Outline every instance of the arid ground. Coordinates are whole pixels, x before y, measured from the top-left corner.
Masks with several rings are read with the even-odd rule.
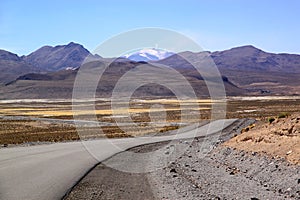
[[[299,175],[300,153],[300,125],[300,97],[235,97],[227,99],[226,106],[226,118],[240,118],[240,124],[233,125],[230,130],[225,130],[214,149],[201,159],[197,155],[201,146],[201,138],[196,138],[186,153],[168,166],[153,173],[139,174],[133,174],[121,172],[108,167],[101,163],[77,184],[70,193],[66,195],[66,199],[128,199],[137,197],[147,199],[230,199],[234,198],[261,199],[298,199],[300,194],[300,179]],[[149,134],[166,134],[167,131],[176,129],[189,123],[207,121],[211,116],[211,110],[213,106],[224,105],[223,101],[199,100],[191,100],[179,101],[175,99],[141,100],[136,98],[130,102],[129,109],[119,109],[112,111],[110,102],[107,98],[95,101],[94,110],[90,109],[92,101],[76,103],[75,109],[80,108],[76,116],[73,116],[72,102],[67,100],[43,100],[1,101],[0,106],[0,142],[2,148],[18,145],[28,145],[105,137],[131,137]],[[146,145],[130,149],[137,152],[151,151],[157,148],[163,148],[164,143]],[[135,122],[136,128],[132,128],[128,115]],[[121,153],[112,158],[111,162],[125,155]],[[78,135],[78,130],[83,130],[88,134]],[[188,116],[181,118],[183,112],[187,110]],[[93,116],[97,118],[99,124],[95,125]],[[179,145],[187,145],[182,141],[178,141]],[[159,121],[163,116],[165,121]],[[119,106],[125,103],[118,102]],[[98,131],[100,125],[102,132]]]
[[[146,199],[151,200],[166,199],[179,199],[190,200],[199,199],[203,200],[210,199],[249,199],[256,200],[258,199],[295,200],[300,198],[300,168],[299,163],[295,162],[299,157],[299,152],[294,144],[290,146],[286,137],[290,137],[299,143],[299,136],[285,135],[278,136],[282,139],[275,138],[269,147],[270,143],[263,141],[273,133],[266,132],[265,126],[271,126],[273,131],[278,130],[280,133],[284,127],[281,126],[284,121],[289,124],[295,122],[296,117],[288,117],[284,118],[280,115],[281,118],[276,117],[277,122],[271,125],[264,121],[244,120],[238,120],[236,123],[222,131],[218,144],[214,144],[212,149],[206,154],[202,149],[203,142],[203,138],[195,138],[191,144],[186,144],[185,141],[179,141],[176,145],[186,147],[187,151],[175,160],[164,167],[148,173],[128,173],[117,170],[111,167],[115,162],[117,165],[120,160],[127,160],[130,165],[130,159],[125,157],[129,154],[121,153],[116,155],[105,161],[97,166],[78,183],[66,196],[66,200],[91,199]],[[153,151],[160,148],[168,150],[169,145],[165,143],[154,143],[156,144],[143,145],[129,150],[138,153]],[[255,140],[258,136],[265,138],[259,142]],[[242,140],[246,137],[251,137],[251,140]]]
[[[75,105],[80,106],[81,110],[77,112],[75,119],[84,120],[77,128],[79,129],[88,130],[89,134],[79,136],[73,121],[72,102],[67,100],[38,100],[0,101],[0,144],[6,146],[12,144],[32,144],[38,142],[53,142],[95,138],[100,137],[130,137],[140,135],[151,134],[176,129],[186,124],[210,119],[212,106],[224,104],[224,102],[219,102],[208,100],[192,100],[180,101],[173,99],[139,100],[136,99],[131,101],[129,107],[126,111],[120,109],[116,110],[112,113],[110,100],[106,99],[102,99],[95,102],[95,110],[90,110],[91,101]],[[275,117],[282,113],[286,113],[293,114],[300,110],[300,98],[292,97],[270,97],[250,98],[236,97],[227,100],[226,113],[226,118],[253,118],[265,122],[271,117]],[[89,121],[94,119],[91,117],[96,117],[100,123],[102,132],[98,131],[99,127],[94,125]],[[135,122],[136,127],[132,129],[128,116]],[[115,122],[121,123],[121,128]],[[160,121],[163,115],[164,122]],[[189,115],[181,118],[183,114]],[[86,106],[86,110],[82,109]]]

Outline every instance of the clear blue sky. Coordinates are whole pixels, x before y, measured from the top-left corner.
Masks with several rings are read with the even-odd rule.
[[[27,54],[44,45],[52,45],[65,44],[71,41],[83,44],[88,50],[94,50],[101,42],[118,33],[132,29],[143,27],[157,27],[170,29],[181,32],[193,38],[206,50],[222,50],[237,46],[249,44],[270,52],[279,52],[300,53],[300,1],[296,0],[201,0],[106,0],[51,0],[47,1],[29,0],[0,0],[0,48],[14,52],[20,55]]]

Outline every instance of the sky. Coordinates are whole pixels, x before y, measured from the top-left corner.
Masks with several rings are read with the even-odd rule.
[[[296,0],[104,0],[88,0],[84,1],[78,0],[53,0],[49,1],[23,0],[0,0],[0,48],[22,55],[26,55],[45,45],[57,45],[66,44],[72,41],[81,44],[91,51],[104,41],[120,33],[134,29],[146,27],[158,27],[172,30],[182,33],[196,41],[204,50],[212,51],[223,50],[242,45],[253,45],[266,51],[278,53],[282,52],[300,54],[300,1]]]

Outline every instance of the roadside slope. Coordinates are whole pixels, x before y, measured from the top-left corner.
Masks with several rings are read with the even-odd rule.
[[[68,200],[89,199],[147,199],[151,200],[166,199],[198,200],[215,199],[293,199],[300,199],[300,167],[286,162],[282,159],[271,159],[266,156],[254,154],[224,146],[222,141],[226,141],[255,121],[247,120],[243,121],[239,120],[229,127],[224,130],[218,142],[210,145],[213,150],[204,156],[207,152],[198,150],[203,147],[203,138],[196,138],[191,144],[185,143],[189,140],[179,140],[177,145],[182,146],[189,145],[187,152],[175,161],[170,163],[165,168],[147,173],[129,173],[118,171],[107,166],[105,164],[117,163],[121,159],[126,159],[126,154],[120,153],[100,164],[77,184],[69,194],[64,198]],[[154,151],[159,148],[165,148],[167,151],[168,143],[164,142],[160,143],[143,145],[129,150],[138,153],[142,153]]]

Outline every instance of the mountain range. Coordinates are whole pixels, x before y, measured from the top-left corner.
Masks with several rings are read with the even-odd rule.
[[[161,50],[153,49],[144,49],[114,60],[114,58],[103,58],[98,55],[93,55],[81,45],[72,42],[66,45],[53,46],[44,46],[30,54],[25,56],[19,56],[15,54],[4,50],[0,50],[0,91],[1,89],[0,99],[19,98],[71,98],[73,85],[78,69],[87,56],[92,64],[87,63],[86,65],[96,66],[115,60],[111,64],[109,70],[105,72],[97,89],[97,96],[110,96],[116,82],[127,72],[133,69],[139,71],[139,65],[146,64],[150,71],[157,64],[163,64],[175,69],[183,75],[192,85],[198,96],[207,96],[209,95],[205,82],[201,76],[183,57],[194,62],[201,62],[205,56],[209,56],[215,63],[221,73],[226,90],[227,95],[231,96],[244,95],[300,95],[300,55],[283,53],[281,54],[269,53],[250,45],[246,46],[238,47],[223,51],[209,52],[181,52],[177,54]],[[169,96],[174,94],[168,89],[158,85],[149,84],[139,88],[134,95],[141,96]],[[180,87],[180,83],[175,83],[176,87]],[[168,77],[171,81],[173,77]]]

